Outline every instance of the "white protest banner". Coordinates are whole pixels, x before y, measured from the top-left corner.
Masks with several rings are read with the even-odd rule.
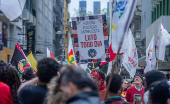
[[[115,10],[112,17],[112,34],[111,32],[112,38],[112,48],[114,53],[117,53],[119,48],[120,47],[121,47],[125,35],[128,30],[129,26],[134,15],[134,12],[136,8],[137,0],[117,0],[117,2]]]
[[[129,73],[131,76],[131,77],[135,77],[134,76],[136,72],[136,68],[138,67],[138,56],[136,47],[135,43],[134,38],[130,29],[129,30],[128,34],[126,34],[125,38],[127,38],[128,42],[126,41],[124,41],[122,47],[123,47],[127,46],[127,50],[124,52],[122,62],[123,60],[123,65]]]
[[[92,63],[103,62],[109,62],[110,60],[109,50],[108,35],[106,17],[106,15],[97,15],[93,16],[77,17],[73,17],[72,20],[73,33],[75,52],[76,62],[84,63],[88,63],[88,62]]]
[[[157,38],[156,51],[156,55],[158,59],[164,61],[165,55],[166,46],[170,44],[170,35],[167,30],[163,27],[162,22],[159,27]]]
[[[146,63],[147,67],[146,65],[144,72],[146,73],[147,72],[155,69],[156,63],[155,50],[155,46],[154,42],[155,44],[154,39],[154,34],[153,36],[146,51]]]

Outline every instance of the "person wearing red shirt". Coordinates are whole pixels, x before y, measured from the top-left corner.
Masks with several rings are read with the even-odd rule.
[[[145,91],[145,89],[142,84],[143,78],[141,74],[137,73],[136,75],[135,73],[134,79],[134,83],[135,85],[129,88],[128,89],[126,95],[126,97],[125,97],[127,101],[131,103],[132,104],[134,104],[134,95],[136,94],[141,95],[141,100],[143,104],[145,104],[143,102],[143,98]]]
[[[10,87],[4,83],[2,82],[0,82],[0,104],[13,104],[11,95],[10,91]]]

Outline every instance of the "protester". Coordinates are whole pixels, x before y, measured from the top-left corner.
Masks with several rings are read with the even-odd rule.
[[[166,78],[165,74],[157,70],[154,70],[150,71],[145,74],[146,82],[146,90],[147,90],[144,95],[144,103],[147,104],[148,102],[149,92],[149,88],[152,83],[157,81],[166,80]]]
[[[121,95],[123,91],[123,88],[121,87],[118,92],[118,94],[121,98],[122,96]]]
[[[145,92],[145,88],[143,87],[142,82],[143,78],[141,74],[137,73],[134,75],[134,83],[135,85],[129,88],[128,89],[126,95],[126,97],[125,97],[127,101],[131,103],[132,104],[134,103],[134,95],[137,94],[141,96],[142,104],[143,102],[143,97]]]
[[[54,79],[53,77],[47,86],[49,90],[46,96],[46,98],[44,102],[44,104],[65,104],[65,102],[62,97],[62,93],[59,88],[57,81],[58,81],[58,77],[54,77]]]
[[[130,86],[128,87],[130,87],[134,86],[134,82],[133,79],[130,83]]]
[[[20,104],[19,99],[17,95],[17,91],[21,83],[20,80],[19,76],[15,69],[12,67],[6,65],[8,64],[4,63],[6,62],[0,61],[0,81],[5,83],[6,84],[10,87],[11,97],[12,95],[12,100],[14,104],[19,104],[19,102]]]
[[[69,66],[69,67],[62,72],[60,77],[58,81],[60,88],[63,93],[64,98],[62,99],[66,100],[66,104],[101,104],[97,91],[97,89],[94,83],[84,70],[78,67]]]
[[[22,74],[22,82],[24,83],[28,81],[29,80],[30,80],[35,77],[35,74],[32,67],[27,67],[29,68],[26,68]]]
[[[128,86],[128,81],[127,80],[123,80],[123,84],[122,85],[123,91],[121,95],[122,99],[124,99],[126,101],[125,97],[126,97],[127,90]]]
[[[168,104],[169,100],[167,99],[170,99],[170,87],[168,83],[167,84],[167,80],[162,80],[164,81],[158,81],[153,83],[150,88],[150,102],[151,100],[150,104]]]
[[[59,71],[60,67],[60,64],[55,60],[51,58],[45,58],[41,59],[38,63],[37,68],[38,69],[37,74],[38,77],[33,78],[33,79],[26,82],[22,84],[19,88],[18,92],[20,101],[25,104],[43,104],[44,99],[46,94],[48,90],[47,87],[47,83],[55,76],[56,76]],[[38,85],[35,86],[35,84],[37,84],[38,82]]]
[[[105,79],[105,75],[101,70],[97,69],[96,69],[92,71],[91,74],[92,78],[96,85],[98,89],[100,98],[103,102],[104,101],[105,93],[106,93],[105,82],[104,83]]]
[[[0,104],[13,104],[11,96],[10,87],[6,84],[2,82],[0,82]]]
[[[103,102],[106,104],[129,104],[129,103],[124,101],[119,95],[119,90],[121,89],[122,81],[122,77],[121,76],[117,74],[113,74],[113,77],[111,81],[108,94],[109,96],[110,97]],[[109,80],[110,76],[109,74],[106,78],[106,85],[107,87]]]

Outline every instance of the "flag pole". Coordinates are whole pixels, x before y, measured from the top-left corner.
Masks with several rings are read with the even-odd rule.
[[[158,57],[157,59],[157,71],[158,69]]]
[[[113,65],[111,73],[107,87],[105,95],[104,99],[105,98],[106,100],[110,86],[112,78],[113,78],[114,71],[116,67],[117,62],[117,58],[119,55],[119,53],[121,48],[120,46],[116,56],[115,61]]]
[[[112,0],[109,0],[109,9],[110,23],[110,27],[112,27],[112,2],[111,4]],[[113,65],[113,63],[111,62],[108,63],[107,75],[110,73]],[[112,29],[110,29],[109,40],[109,46],[111,43],[111,37]]]
[[[121,63],[119,75],[120,75],[120,72],[121,74],[123,64]]]

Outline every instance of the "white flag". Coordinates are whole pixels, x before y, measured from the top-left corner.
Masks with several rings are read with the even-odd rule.
[[[128,29],[132,19],[134,15],[135,7],[136,9],[137,0],[117,0],[117,4],[112,18],[112,48],[114,53],[117,53],[118,50],[121,46],[124,39],[124,37]]]
[[[146,51],[146,66],[144,72],[146,73],[147,72],[155,69],[156,63],[155,50],[154,38],[154,34],[151,41],[152,42],[150,42],[148,47]]]
[[[166,46],[170,44],[170,35],[166,29],[165,30],[162,24],[160,24],[158,32],[157,40],[156,49],[156,54],[158,59],[160,60],[164,60],[165,54]]]
[[[123,65],[132,77],[134,77],[135,73],[136,73],[136,69],[138,66],[138,56],[136,47],[134,38],[130,29],[129,30],[128,34],[126,34],[124,41],[122,46],[125,50],[125,46],[127,46],[125,53],[124,51],[122,62],[123,60]],[[128,43],[127,41],[128,39]]]

